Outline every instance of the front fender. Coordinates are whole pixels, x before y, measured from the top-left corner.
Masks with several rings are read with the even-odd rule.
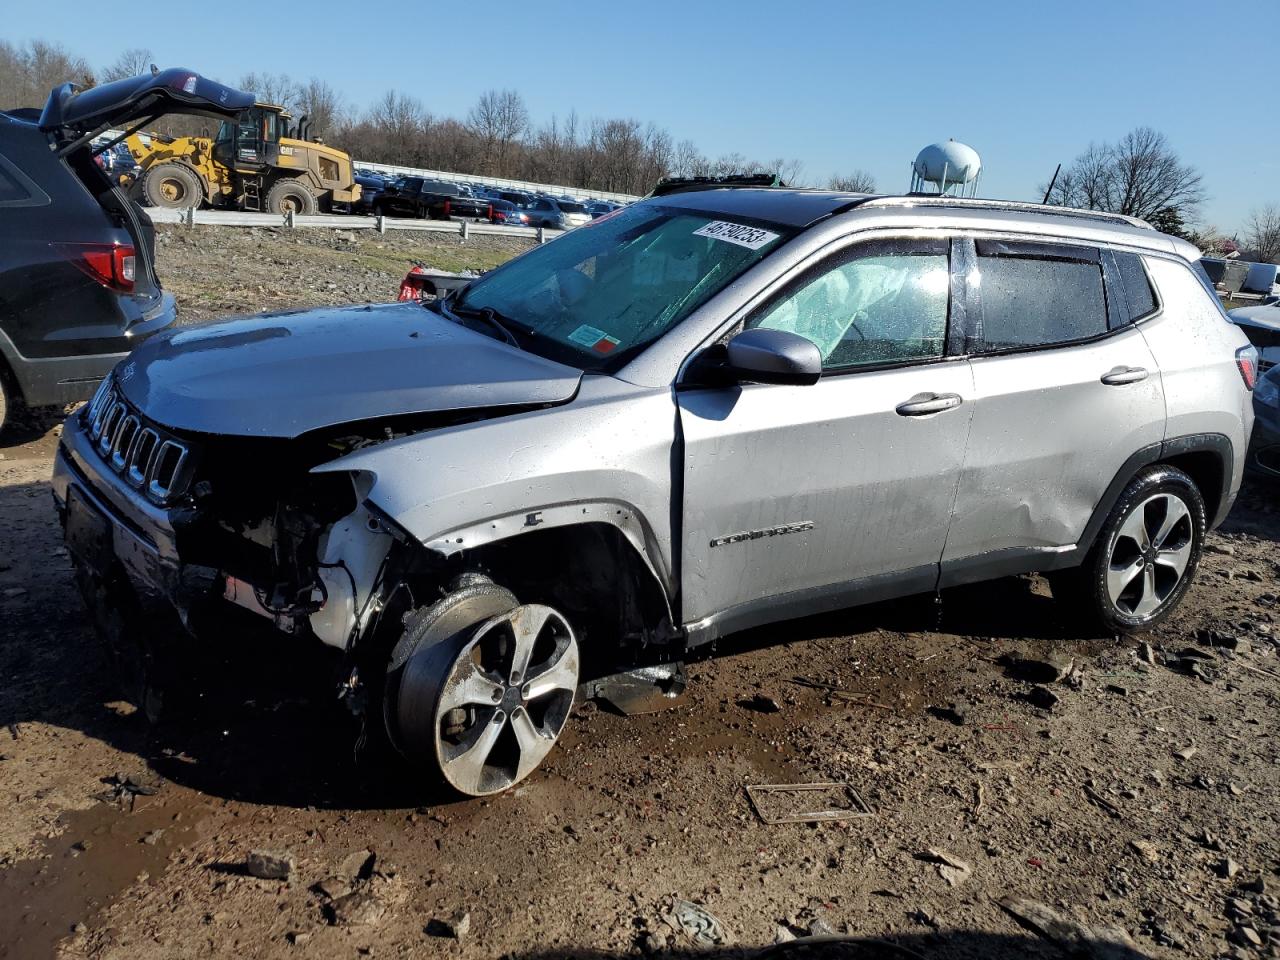
[[[678,586],[672,547],[672,467],[677,413],[670,389],[639,388],[607,377],[587,376],[574,400],[567,404],[423,433],[367,448],[316,468],[316,472],[362,471],[373,477],[367,500],[426,547],[445,556],[541,528],[591,522],[606,522],[618,528],[639,552],[671,597]]]

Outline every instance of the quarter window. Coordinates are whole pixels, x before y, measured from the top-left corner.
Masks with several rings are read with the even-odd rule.
[[[949,259],[945,240],[927,244],[881,243],[860,246],[834,263],[829,261],[807,274],[788,292],[748,320],[746,326],[790,331],[810,340],[819,347],[826,371],[941,357],[944,353],[949,299]]]
[[[1156,308],[1155,296],[1140,257],[1136,254],[1115,252],[1114,257],[1122,282],[1131,323],[1143,318],[1154,312]]]
[[[991,241],[977,241],[980,288],[982,340],[987,350],[1004,350],[1045,346],[1087,339],[1107,333],[1108,323],[1102,268],[1096,249],[1034,244],[1020,244]]]

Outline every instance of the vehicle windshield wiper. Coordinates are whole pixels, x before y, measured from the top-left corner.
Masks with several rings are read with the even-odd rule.
[[[475,308],[459,305],[449,300],[445,300],[441,306],[456,317],[467,319],[473,318],[482,320],[499,333],[506,342],[517,349],[521,348],[520,341],[509,325],[513,322],[490,306]]]

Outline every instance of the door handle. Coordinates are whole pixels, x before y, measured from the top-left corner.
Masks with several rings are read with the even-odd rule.
[[[1139,382],[1146,379],[1149,374],[1145,368],[1135,367],[1117,366],[1101,377],[1101,382],[1106,385],[1124,385]]]
[[[914,396],[896,407],[896,411],[899,415],[912,417],[923,416],[956,408],[963,402],[961,397],[954,393],[940,394],[922,393]]]

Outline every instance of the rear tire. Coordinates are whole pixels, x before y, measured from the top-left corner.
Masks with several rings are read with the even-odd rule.
[[[1142,470],[1125,489],[1104,524],[1088,557],[1080,568],[1055,572],[1048,578],[1056,600],[1085,616],[1090,623],[1112,634],[1132,634],[1147,631],[1167,619],[1190,587],[1201,555],[1207,524],[1203,498],[1189,475],[1170,465],[1155,465]]]
[[[142,178],[142,193],[145,203],[150,206],[168,209],[188,209],[199,206],[203,199],[203,190],[198,176],[188,168],[178,163],[159,163],[149,168]]]
[[[276,182],[268,191],[266,202],[268,211],[282,216],[291,210],[297,215],[314,215],[317,211],[317,200],[304,183],[296,179],[284,179]]]

